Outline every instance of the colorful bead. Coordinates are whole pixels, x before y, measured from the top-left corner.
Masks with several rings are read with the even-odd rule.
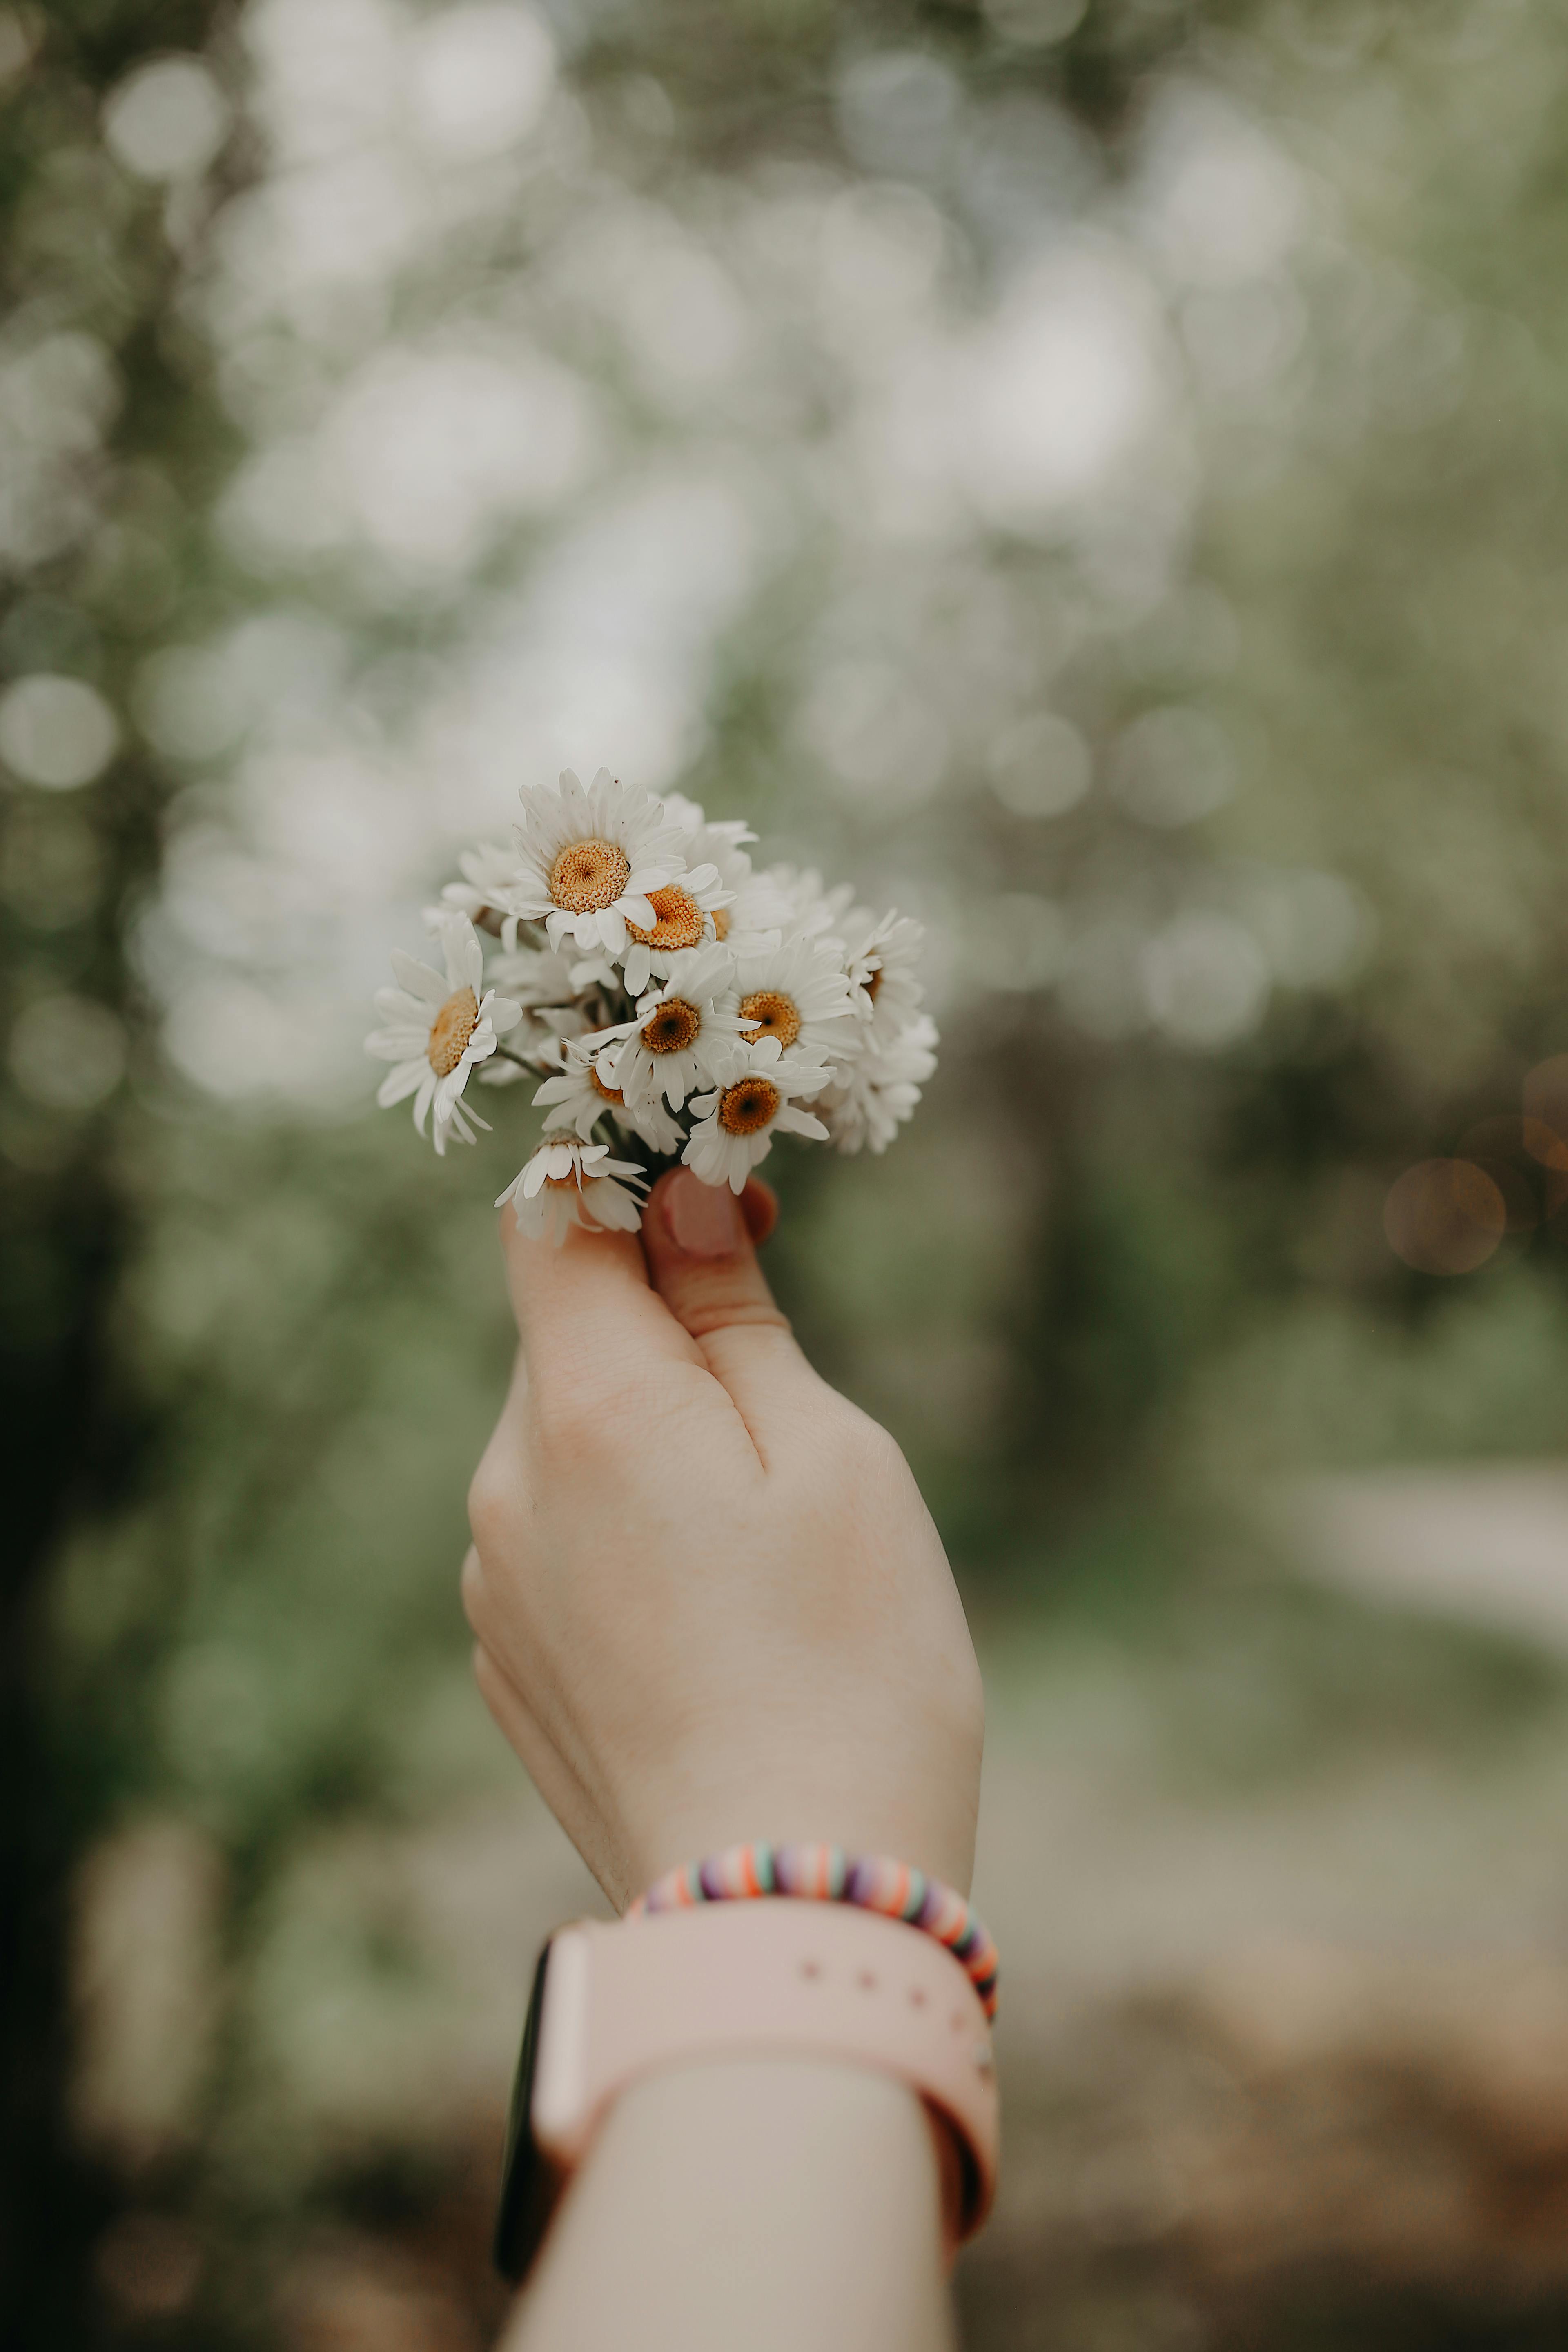
[[[795,1843],[774,1847],[762,1842],[730,1848],[706,1859],[670,1870],[627,1906],[627,1917],[694,1905],[774,1895],[809,1900],[841,1901],[903,1921],[928,1933],[945,1945],[963,1965],[989,2019],[995,2014],[999,1963],[995,1946],[975,1912],[956,1891],[889,1857],[848,1857],[836,1845]]]

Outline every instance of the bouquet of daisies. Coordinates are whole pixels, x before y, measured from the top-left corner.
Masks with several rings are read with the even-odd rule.
[[[848,885],[826,891],[816,873],[779,866],[755,871],[744,845],[756,837],[742,822],[710,823],[698,805],[676,794],[659,800],[600,771],[587,788],[568,770],[556,789],[523,787],[514,847],[472,850],[426,919],[445,969],[394,952],[395,987],[377,993],[383,1021],[366,1048],[393,1066],[377,1094],[383,1107],[412,1097],[416,1129],[430,1129],[437,1153],[489,1127],[467,1089],[537,1081],[531,1100],[544,1111],[544,1138],[496,1204],[511,1200],[521,1230],[562,1242],[568,1228],[637,1230],[651,1165],[684,1161],[702,1181],[740,1192],[779,1133],[881,1152],[910,1114],[935,1065],[936,1028],[920,1010],[920,925],[856,905]]]

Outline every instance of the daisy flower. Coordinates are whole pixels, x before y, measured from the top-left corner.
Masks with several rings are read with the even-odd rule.
[[[572,1006],[540,1010],[522,1009],[520,1024],[510,1033],[507,1049],[486,1061],[478,1072],[479,1083],[489,1089],[511,1086],[554,1070],[564,1041],[580,1036],[590,1025],[582,1009]]]
[[[738,956],[763,953],[778,944],[783,932],[793,925],[794,910],[789,899],[769,875],[755,873],[743,845],[757,837],[742,820],[709,821],[699,804],[678,793],[665,796],[666,815],[682,827],[686,835],[685,853],[690,865],[712,863],[728,899],[713,907],[714,936]]]
[[[602,1058],[607,1070],[614,1066],[602,1033],[589,1037],[575,1037],[563,1041],[555,1056],[563,1065],[558,1073],[548,1077],[533,1097],[534,1106],[547,1108],[547,1127],[552,1130],[572,1128],[582,1140],[590,1140],[595,1124],[608,1113],[660,1155],[674,1156],[684,1139],[684,1131],[657,1096],[649,1094],[635,1106],[627,1105],[621,1090],[603,1076],[597,1065]]]
[[[441,906],[426,910],[426,921],[433,935],[438,936],[441,920],[455,912],[463,915],[478,928],[503,939],[509,949],[514,946],[519,911],[513,903],[514,894],[525,875],[518,852],[486,843],[461,854],[458,860],[465,880],[444,886]]]
[[[751,1169],[768,1155],[775,1131],[826,1140],[827,1129],[816,1117],[795,1108],[790,1097],[810,1097],[825,1087],[831,1074],[824,1068],[786,1061],[776,1037],[771,1036],[742,1047],[743,1061],[727,1084],[690,1101],[695,1122],[682,1157],[700,1181],[714,1186],[727,1182],[737,1195],[743,1191]]]
[[[660,1156],[672,1158],[679,1154],[685,1139],[685,1130],[657,1094],[649,1093],[635,1104],[625,1102],[611,1108],[614,1118]]]
[[[858,1044],[848,978],[835,956],[808,938],[797,936],[766,954],[738,959],[736,975],[741,1019],[756,1024],[755,1036],[776,1036],[782,1049],[802,1062],[821,1063],[838,1052],[852,1053]]]
[[[873,1037],[879,1045],[891,1050],[917,1018],[924,991],[916,971],[925,934],[922,925],[894,911],[879,919],[864,908],[857,908],[846,927],[847,971],[857,1008],[870,1021]]]
[[[766,869],[762,878],[782,897],[789,909],[788,926],[814,939],[825,940],[839,932],[854,904],[853,885],[842,884],[830,890],[825,888],[817,869],[799,869],[788,865],[778,865]]]
[[[668,823],[661,804],[640,788],[621,783],[602,768],[586,789],[570,769],[561,774],[559,789],[522,787],[523,824],[515,829],[521,877],[511,894],[512,910],[544,922],[552,947],[570,935],[582,952],[619,957],[626,951],[627,919],[649,931],[659,919],[647,894],[688,877],[679,828]],[[691,877],[689,887],[703,887],[715,877]]]
[[[862,1053],[848,1066],[839,1066],[837,1085],[824,1092],[819,1104],[830,1137],[839,1150],[849,1154],[866,1148],[880,1154],[895,1138],[899,1126],[909,1119],[920,1099],[921,1086],[936,1069],[937,1029],[928,1015],[920,1015],[891,1047],[884,1049],[868,1038]]]
[[[490,976],[526,1009],[572,1005],[579,992],[577,973],[582,968],[573,956],[550,949],[523,947],[491,956]]]
[[[616,970],[602,952],[584,958],[558,950],[521,947],[491,957],[490,978],[529,1009],[565,1007],[576,1003],[588,990],[595,987],[613,990],[620,986]]]
[[[724,887],[715,865],[705,863],[688,869],[679,882],[648,890],[647,898],[656,920],[646,928],[628,917],[626,927],[630,942],[626,951],[622,983],[634,1001],[645,993],[651,977],[667,978],[672,955],[715,940],[719,916],[725,915],[733,894]]]
[[[623,1093],[601,1076],[596,1063],[601,1056],[608,1061],[602,1032],[590,1037],[573,1037],[559,1048],[560,1071],[547,1078],[532,1097],[533,1105],[547,1108],[547,1126],[552,1129],[573,1129],[583,1142],[591,1141],[594,1126],[610,1110],[624,1118],[625,1107]]]
[[[621,1039],[607,1071],[601,1063],[600,1074],[623,1093],[629,1108],[649,1097],[663,1096],[672,1110],[679,1110],[694,1088],[724,1085],[743,1044],[744,1025],[739,1015],[733,957],[721,945],[673,956],[665,986],[638,1003],[636,1019],[605,1034]]]
[[[463,1141],[474,1140],[473,1129],[488,1124],[460,1102],[470,1070],[495,1052],[497,1036],[517,1025],[521,1009],[517,1003],[483,990],[483,954],[471,923],[460,913],[446,917],[440,933],[446,968],[445,976],[416,959],[395,950],[391,961],[399,986],[377,992],[376,1005],[388,1025],[371,1034],[366,1051],[395,1065],[378,1090],[378,1102],[385,1108],[413,1095],[416,1129],[423,1135],[426,1113],[433,1113],[433,1138],[437,1153],[444,1153],[449,1134]]]
[[[549,1237],[558,1248],[574,1223],[586,1230],[637,1231],[641,1223],[641,1204],[637,1193],[646,1187],[646,1176],[637,1164],[609,1158],[609,1147],[562,1136],[547,1137],[496,1202],[498,1208],[511,1202],[519,1230],[531,1238]]]
[[[593,986],[616,986],[614,971],[603,960],[580,961],[553,950],[522,947],[490,958],[489,981],[522,1006],[522,1019],[510,1042],[511,1051],[548,1068],[556,1063],[562,1039],[580,1034],[592,1024],[580,999]],[[530,1074],[512,1060],[493,1058],[480,1074],[480,1082],[490,1087],[516,1084]]]
[[[910,1115],[935,1065],[936,1029],[920,1013],[919,924],[861,906],[851,886],[827,887],[816,869],[752,866],[754,833],[740,820],[711,821],[695,801],[626,785],[601,768],[587,787],[569,770],[550,788],[523,787],[514,849],[484,843],[461,856],[461,876],[426,917],[446,970],[395,956],[395,987],[377,995],[384,1025],[366,1043],[391,1068],[378,1092],[383,1105],[412,1099],[416,1123],[441,1152],[483,1128],[468,1079],[497,1091],[523,1081],[544,1120],[543,1141],[504,1194],[526,1231],[563,1240],[567,1228],[637,1230],[656,1165],[682,1160],[704,1182],[743,1190],[748,1171],[769,1154],[774,1130],[881,1152]],[[647,1166],[609,1156],[636,1150]]]

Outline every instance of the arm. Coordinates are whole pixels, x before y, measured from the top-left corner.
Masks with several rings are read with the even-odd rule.
[[[480,1686],[491,1710],[617,1908],[671,1864],[749,1838],[832,1840],[856,1852],[892,1853],[967,1890],[978,1788],[983,1706],[972,1648],[941,1544],[896,1446],[810,1370],[767,1293],[750,1236],[772,1217],[770,1197],[753,1186],[741,1205],[680,1171],[657,1188],[640,1236],[573,1234],[559,1253],[502,1229],[522,1345],[510,1393],[469,1498],[476,1542],[463,1577]],[[743,2295],[747,2342],[866,2347],[944,2343],[935,2137],[912,2094],[856,2068],[695,2067],[641,2085],[613,2114],[571,2194],[520,2312],[516,2345],[537,2352],[622,2341],[634,2315],[640,2340],[731,2345]]]
[[[534,2284],[521,2299],[504,2352],[598,2352],[634,2344],[658,2352],[699,2352],[744,2342],[748,2351],[946,2352],[952,2342],[941,2252],[938,2162],[933,2133],[916,2097],[885,2076],[845,2068],[741,2063],[651,2077],[618,2102],[544,2249]]]

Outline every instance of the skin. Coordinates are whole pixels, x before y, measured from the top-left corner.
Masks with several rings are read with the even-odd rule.
[[[462,1575],[479,1687],[492,1714],[616,1908],[671,1865],[746,1839],[820,1840],[905,1860],[967,1892],[973,1865],[984,1706],[973,1647],[940,1539],[894,1441],[812,1370],[772,1298],[754,1251],[775,1213],[772,1195],[753,1180],[741,1202],[679,1170],[655,1188],[640,1236],[572,1233],[561,1250],[520,1237],[508,1210],[501,1234],[521,1344],[510,1390],[469,1492],[473,1542]],[[746,2063],[676,2071],[638,2085],[617,2104],[571,2191],[514,2326],[526,2352],[625,2344],[732,2345],[737,2305],[730,2293],[692,2303],[691,2280],[718,2271],[746,2301],[749,2347],[923,2347],[949,2340],[940,2253],[940,2154],[922,2106],[900,2085],[860,2069]]]

